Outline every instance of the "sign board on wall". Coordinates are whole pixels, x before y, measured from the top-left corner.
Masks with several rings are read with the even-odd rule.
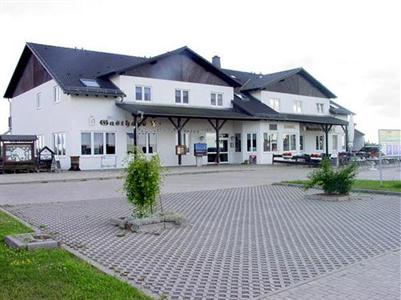
[[[382,152],[387,156],[401,156],[401,130],[395,129],[379,129],[378,133],[379,137],[379,143],[381,147]]]
[[[207,154],[207,144],[205,143],[195,143],[194,146],[194,155],[198,157],[201,156],[206,156]]]

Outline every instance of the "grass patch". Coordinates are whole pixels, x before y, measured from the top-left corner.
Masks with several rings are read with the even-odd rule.
[[[381,186],[379,180],[356,180],[352,187],[355,189],[380,190],[381,191],[401,192],[401,181],[399,180],[383,181],[383,185]],[[284,183],[300,184],[303,185],[309,180],[293,180],[291,181],[284,181]]]
[[[4,238],[6,235],[30,232],[31,230],[0,210],[0,299],[151,299],[140,291],[121,281],[105,274],[99,271],[90,265],[62,249],[45,250],[40,249],[33,251],[9,249],[4,242]]]

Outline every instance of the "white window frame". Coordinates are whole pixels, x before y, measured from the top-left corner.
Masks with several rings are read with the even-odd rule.
[[[96,157],[101,156],[115,156],[117,152],[117,136],[116,132],[112,131],[81,131],[80,134],[80,155],[87,157],[92,156]],[[95,133],[98,134],[102,134],[103,148],[103,153],[99,154],[95,154],[94,151],[94,137]],[[90,145],[91,153],[89,154],[83,154],[82,151],[82,134],[84,134],[85,133],[90,134]],[[114,153],[111,154],[107,153],[107,149],[106,142],[107,142],[106,135],[109,134],[114,134],[114,145],[115,149]]]
[[[138,144],[137,146],[142,150],[142,147],[140,146],[145,146],[145,151],[142,152],[146,155],[153,155],[158,153],[158,148],[157,150],[158,142],[158,134],[156,133],[150,132],[146,132],[145,135],[145,145]],[[154,148],[152,153],[149,153],[150,145],[151,147],[150,140],[150,136],[153,135],[155,136],[155,150]]]
[[[263,132],[263,152],[267,153],[274,152],[278,152],[278,133],[275,131],[271,132]],[[275,136],[275,140],[276,150],[273,150],[273,146],[272,148],[273,142],[272,143],[273,139],[272,138],[273,134]],[[265,145],[266,141],[268,146]],[[268,149],[265,148],[268,147]]]
[[[53,149],[55,153],[55,155],[59,157],[63,157],[66,156],[66,136],[65,132],[55,132],[57,133],[53,133]],[[55,142],[59,140],[59,139],[60,138],[61,142],[62,143],[58,144]],[[61,152],[59,147],[61,144]]]
[[[43,109],[42,108],[42,94],[43,93],[39,92],[37,94],[36,92],[36,97],[35,101],[36,99],[35,106],[37,110]]]
[[[339,144],[339,139],[338,135],[334,134],[333,136],[332,134],[332,150],[338,152]],[[335,146],[337,147],[334,147]]]
[[[150,86],[142,85],[135,85],[134,96],[135,101],[144,101],[148,102],[152,101],[152,88]],[[136,93],[137,88],[140,88],[141,90],[141,99],[137,99],[137,91]],[[149,99],[147,100],[145,100],[145,89],[149,89]]]
[[[319,135],[315,136],[315,150],[319,151],[323,151],[324,149],[324,136],[322,135]]]
[[[175,91],[174,96],[174,100],[175,104],[181,104],[188,105],[189,103],[189,96],[190,94],[188,89],[184,89],[176,88]],[[188,98],[188,102],[185,103],[184,100],[184,92],[187,92]],[[180,101],[178,103],[177,100],[176,96],[178,91],[180,94],[180,98],[179,96]]]
[[[276,111],[280,111],[280,99],[278,98],[269,98],[269,105],[272,109]]]
[[[325,103],[316,103],[316,110],[318,114],[323,114],[325,113],[324,104]]]
[[[212,91],[210,95],[210,105],[212,106],[219,107],[223,107],[224,105],[224,93],[222,92],[216,92]],[[215,95],[215,104],[212,103],[212,95]],[[221,104],[219,104],[219,96],[221,96]]]
[[[61,97],[59,85],[58,87],[57,85],[53,87],[53,99],[54,103],[60,103],[61,101]]]
[[[294,100],[293,105],[293,112],[296,113],[302,113],[302,101],[300,100]]]
[[[257,143],[258,145],[257,139],[257,133],[253,132],[248,132],[246,135],[246,152],[248,153],[252,153],[257,152]],[[248,148],[248,136],[250,136],[251,137],[250,142],[250,151]],[[255,139],[255,145],[253,142]],[[254,140],[255,135],[256,137]]]

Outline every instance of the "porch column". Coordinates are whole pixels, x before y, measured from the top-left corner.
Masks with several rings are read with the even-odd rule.
[[[213,123],[211,119],[208,119],[208,121],[215,130],[216,134],[216,157],[215,161],[217,165],[218,164],[220,163],[220,144],[219,146],[220,141],[219,137],[221,128],[222,128],[226,121],[227,120],[223,120],[220,124],[221,119],[215,119],[215,123]]]
[[[174,122],[173,118],[169,117],[169,120],[177,131],[178,137],[177,135],[178,139],[177,141],[178,145],[181,145],[182,141],[181,133],[183,128],[187,124],[190,119],[191,118],[188,118],[182,123],[181,117],[177,117],[177,123]],[[180,153],[178,156],[178,165],[182,165],[182,156]]]
[[[348,126],[346,125],[341,125],[342,128],[345,134],[345,149],[347,153],[349,151],[349,147],[348,143],[349,145],[348,130]]]
[[[325,133],[325,152],[327,159],[329,155],[329,149],[328,136],[328,132],[331,130],[332,126],[332,125],[331,125],[326,124],[322,125],[322,128]]]

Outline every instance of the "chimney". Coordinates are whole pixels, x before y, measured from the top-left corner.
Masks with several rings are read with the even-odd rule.
[[[212,63],[215,67],[220,68],[221,68],[221,61],[219,56],[216,55],[212,57]]]

